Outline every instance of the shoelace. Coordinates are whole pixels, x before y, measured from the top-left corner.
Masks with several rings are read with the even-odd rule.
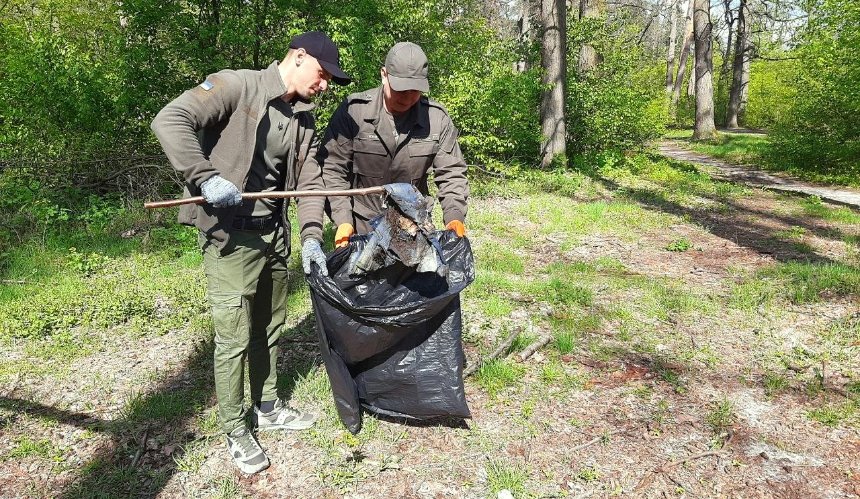
[[[250,434],[250,432],[246,429],[231,438],[238,444],[242,453],[247,456],[257,453],[260,449],[259,446]]]
[[[278,418],[279,422],[282,422],[288,419],[296,419],[300,417],[300,412],[286,405],[280,406],[281,413]]]

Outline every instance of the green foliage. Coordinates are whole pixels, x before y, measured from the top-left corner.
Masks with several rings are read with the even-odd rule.
[[[860,49],[860,4],[850,0],[826,0],[811,4],[810,19],[799,48],[794,52],[798,59],[787,96],[791,108],[774,124],[772,136],[775,152],[801,168],[828,173],[837,173],[856,178],[860,172],[860,63],[856,55]],[[792,94],[803,97],[792,99]]]
[[[777,59],[782,58],[787,59],[774,61],[755,60],[750,63],[750,80],[748,86],[748,103],[743,119],[743,126],[750,128],[772,128],[775,124],[783,122],[789,119],[791,108],[797,96],[798,88],[793,85],[792,78],[797,73],[799,66],[797,61],[790,59],[791,55],[786,53],[776,53],[773,57]]]
[[[585,43],[591,43],[604,58],[597,68],[586,75],[579,75],[573,70],[568,76],[568,94],[567,107],[569,143],[569,153],[634,148],[649,140],[661,136],[666,119],[666,110],[663,82],[665,75],[665,64],[659,64],[645,54],[640,47],[626,43],[624,33],[635,28],[631,25],[623,25],[618,22],[599,22],[590,19],[578,22],[572,22],[568,31],[568,47],[578,47]],[[568,67],[576,68],[578,50],[568,50]]]
[[[692,246],[688,239],[684,238],[680,238],[668,244],[665,248],[669,251],[676,252],[684,252],[690,249]]]

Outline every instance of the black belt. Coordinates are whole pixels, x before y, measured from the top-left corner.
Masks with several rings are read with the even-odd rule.
[[[274,229],[277,225],[279,217],[274,215],[269,216],[255,217],[234,217],[232,224],[232,228],[238,230],[253,231],[251,230],[262,231],[269,231]]]

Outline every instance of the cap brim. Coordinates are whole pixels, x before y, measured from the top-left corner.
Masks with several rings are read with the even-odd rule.
[[[337,84],[342,85],[346,85],[352,82],[350,77],[340,69],[337,65],[324,61],[318,59],[319,64],[327,71],[332,75],[332,80]]]
[[[396,91],[400,91],[417,90],[423,92],[429,92],[429,81],[425,78],[410,78],[398,77],[392,76],[389,72],[388,77],[390,88]]]

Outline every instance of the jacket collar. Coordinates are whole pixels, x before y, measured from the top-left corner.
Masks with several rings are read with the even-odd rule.
[[[408,113],[407,118],[409,121],[409,129],[420,127],[426,130],[430,131],[429,114],[427,111],[428,99],[426,96],[422,95],[420,99],[416,104]],[[383,98],[383,87],[381,86],[367,92],[371,98],[372,105],[364,119],[368,122],[378,126],[383,113],[388,112],[384,109]]]
[[[267,103],[284,95],[287,90],[281,77],[278,67],[279,61],[275,60],[265,69],[261,71],[262,81]],[[315,108],[315,104],[309,101],[297,99],[290,103],[293,107],[293,113],[308,112]]]

